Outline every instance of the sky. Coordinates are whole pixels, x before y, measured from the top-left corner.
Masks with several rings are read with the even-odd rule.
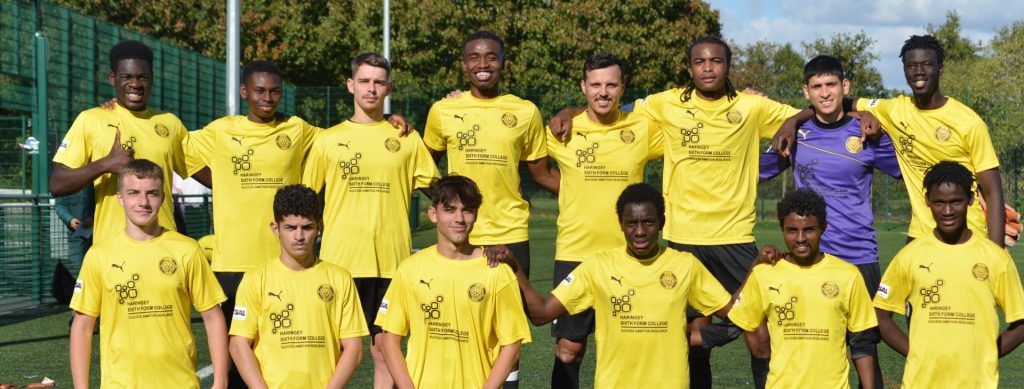
[[[719,10],[725,39],[744,45],[763,40],[779,43],[791,43],[797,51],[803,54],[802,42],[810,42],[820,38],[828,39],[835,33],[856,33],[863,31],[876,42],[874,48],[879,57],[873,66],[881,73],[885,88],[907,90],[898,55],[904,40],[913,34],[924,34],[929,23],[938,26],[945,22],[947,10],[956,10],[961,18],[961,34],[975,42],[987,43],[999,28],[1010,25],[1014,20],[1024,20],[1024,1],[980,0],[864,0],[855,2],[848,0],[705,0],[714,8]]]

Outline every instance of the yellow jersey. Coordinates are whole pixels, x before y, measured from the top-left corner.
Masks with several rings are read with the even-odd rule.
[[[213,258],[213,269],[218,272],[244,272],[260,267],[269,258],[276,258],[280,252],[278,240],[268,225],[274,221],[272,205],[275,194],[280,187],[301,182],[303,162],[319,130],[296,116],[290,116],[267,124],[251,122],[246,116],[228,116],[216,120],[200,130],[189,133],[184,143],[185,154],[189,175],[193,174],[205,167],[210,167],[213,183],[213,219],[216,243]]]
[[[936,224],[926,203],[923,179],[928,168],[941,161],[951,161],[959,163],[975,174],[999,167],[999,162],[990,137],[987,125],[975,112],[965,105],[949,96],[945,106],[932,110],[920,110],[915,106],[911,97],[901,96],[891,99],[857,100],[857,110],[870,112],[877,118],[885,131],[892,139],[911,205],[912,217],[908,235],[915,238],[931,235]],[[968,221],[971,229],[985,236],[987,227],[979,202],[975,201],[969,208]]]
[[[665,194],[667,221],[663,234],[665,239],[672,242],[694,245],[718,245],[754,242],[755,204],[760,154],[759,139],[772,137],[783,122],[798,111],[794,108],[757,95],[742,93],[731,99],[724,97],[715,101],[705,101],[693,92],[684,103],[683,89],[676,88],[650,96],[635,103],[635,112],[649,117],[657,123],[665,137],[663,192]]]
[[[436,245],[421,250],[401,263],[379,309],[375,324],[388,332],[408,338],[406,359],[415,388],[478,388],[483,386],[497,358],[501,346],[530,341],[531,337],[516,278],[509,267],[503,265],[494,268],[488,267],[483,256],[468,260],[453,260],[440,255]]]
[[[411,234],[409,220],[411,194],[414,189],[426,188],[440,175],[419,134],[414,132],[402,138],[398,130],[385,121],[369,124],[363,124],[346,121],[321,133],[311,149],[303,174],[303,183],[319,192],[325,186],[324,228],[321,258],[344,268],[355,277],[374,277],[391,278],[400,261],[411,254]]]
[[[915,239],[898,252],[884,273],[874,300],[874,307],[904,315],[906,302],[912,306],[913,314],[909,330],[909,351],[903,376],[903,388],[955,387],[960,388],[996,388],[999,384],[997,339],[999,332],[999,317],[994,307],[1001,306],[1007,323],[1024,319],[1024,297],[1019,274],[1009,254],[981,234],[974,232],[971,238],[963,244],[946,244],[930,234]]]
[[[564,143],[547,131],[547,153],[558,163],[561,176],[558,201],[559,209],[555,259],[578,262],[590,254],[624,245],[625,241],[620,230],[615,205],[620,194],[628,185],[643,182],[645,165],[648,160],[659,158],[663,155],[664,143],[662,132],[644,116],[621,111],[617,120],[609,126],[594,122],[585,114],[577,115],[573,120],[573,135],[568,143]]]
[[[159,236],[147,241],[135,241],[123,232],[93,246],[86,254],[70,305],[72,309],[86,315],[101,318],[100,335],[101,387],[177,387],[200,388],[196,372],[196,344],[191,329],[191,305],[201,312],[218,307],[226,298],[196,241],[172,231],[166,230]]]
[[[753,331],[766,321],[771,340],[771,359],[767,384],[768,388],[849,388],[849,364],[847,360],[846,343],[847,332],[861,332],[877,326],[877,320],[862,276],[856,266],[829,254],[824,254],[824,259],[807,268],[785,260],[773,265],[759,265],[754,267],[729,315],[730,320],[745,331]]]
[[[310,268],[300,271],[289,269],[276,257],[262,267],[246,273],[239,286],[229,334],[254,340],[254,351],[264,379],[269,388],[326,387],[341,355],[341,339],[362,337],[369,334],[356,289],[349,273],[338,266],[319,260]]]
[[[594,308],[596,321],[597,361],[594,384],[596,388],[650,387],[667,388],[689,388],[688,356],[689,342],[686,327],[686,309],[688,305],[707,316],[725,307],[730,301],[730,296],[705,267],[691,254],[664,247],[654,258],[642,260],[629,256],[624,245],[594,254],[584,261],[551,292],[559,300],[570,314],[577,314],[589,308]],[[643,368],[626,368],[621,358],[629,354],[629,365]]]
[[[459,97],[446,99],[434,103],[428,115],[424,138],[426,146],[434,150],[447,150],[447,169],[449,174],[455,173],[473,179],[484,198],[470,239],[474,244],[485,245],[516,243],[528,240],[528,227],[529,207],[521,194],[519,169],[520,161],[533,161],[547,156],[544,129],[540,112],[534,104],[515,96],[506,94],[493,99],[479,99],[466,92]]]
[[[181,142],[188,131],[175,115],[153,109],[138,112],[129,110],[118,104],[112,110],[97,107],[81,112],[71,126],[53,157],[53,161],[74,169],[82,167],[108,155],[119,129],[121,148],[134,150],[134,158],[150,160],[163,169],[163,190],[165,198],[158,215],[160,225],[170,230],[176,230],[173,214],[172,189],[173,173],[187,177]],[[117,200],[118,180],[117,174],[105,173],[94,180],[96,206],[93,227],[93,242],[99,242],[122,233],[125,227],[124,209]]]

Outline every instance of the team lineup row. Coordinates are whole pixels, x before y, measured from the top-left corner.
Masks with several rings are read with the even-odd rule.
[[[596,331],[598,347],[597,387],[640,386],[711,387],[710,351],[745,334],[755,386],[846,385],[845,341],[850,343],[862,387],[880,387],[876,348],[879,336],[908,359],[904,385],[957,382],[980,387],[997,385],[996,359],[1024,341],[1019,278],[1002,246],[1005,217],[996,156],[983,121],[967,107],[939,92],[943,49],[933,37],[911,36],[900,52],[913,97],[851,101],[840,61],[823,55],[806,64],[804,92],[813,107],[801,111],[757,95],[737,92],[728,81],[730,47],[717,37],[700,38],[688,49],[689,83],[619,108],[627,67],[613,55],[599,53],[587,59],[580,84],[589,106],[558,113],[546,131],[534,104],[500,91],[505,46],[497,35],[481,31],[464,40],[462,67],[471,91],[433,104],[423,136],[385,121],[382,103],[391,89],[389,63],[372,52],[355,57],[348,85],[356,103],[354,117],[325,131],[276,111],[281,97],[281,73],[271,62],[255,61],[245,66],[240,94],[248,101],[248,115],[220,118],[201,130],[188,132],[174,115],[150,109],[146,103],[153,83],[152,52],[138,41],[121,42],[109,54],[117,105],[81,112],[56,153],[50,191],[64,196],[92,183],[96,190],[95,245],[86,256],[73,301],[72,370],[76,385],[88,382],[89,344],[96,316],[109,317],[100,330],[104,385],[138,386],[158,375],[177,385],[196,386],[188,322],[189,302],[199,309],[207,326],[217,387],[344,386],[361,358],[360,337],[370,333],[375,387],[518,387],[518,344],[529,339],[519,288],[533,322],[552,321],[557,344],[551,387],[575,387],[588,334]],[[904,274],[881,277],[869,201],[871,175],[876,167],[905,181],[912,207],[911,242],[897,257]],[[524,163],[537,183],[560,197],[553,298],[542,300],[529,285],[528,206],[520,195],[519,163]],[[168,191],[172,171],[213,187],[216,243],[211,272],[188,255],[195,243],[160,228],[175,229],[169,202],[154,201]],[[789,253],[764,252],[761,257],[786,260],[751,270],[758,253],[752,233],[757,182],[793,166],[801,192],[780,202],[780,219]],[[411,190],[431,187],[430,217],[438,226],[438,245],[412,256],[408,213]],[[964,349],[929,348],[927,335],[912,342],[892,323],[892,312],[903,313],[903,301],[929,314],[911,323],[916,334],[962,334]],[[298,182],[324,194],[322,263],[311,253],[321,216],[303,211],[277,211],[279,198],[302,197]],[[665,159],[662,195],[630,184],[641,182],[644,163],[657,157]],[[616,356],[641,344],[663,352],[644,352],[645,371],[616,368]],[[829,369],[796,368],[795,349],[816,350],[811,358],[833,358]],[[963,266],[968,266],[979,300],[959,301]],[[925,172],[943,160],[966,171],[967,181],[950,165],[930,187]],[[133,348],[132,340],[151,335],[159,325],[162,347]],[[994,305],[1001,305],[1011,327],[997,342]],[[759,151],[759,138],[773,136],[776,153]],[[436,162],[444,155],[451,177],[440,180]],[[490,258],[513,266],[486,267],[481,246]],[[974,201],[973,173],[987,209]],[[136,166],[135,159],[153,161],[156,173]],[[403,360],[399,340],[410,335],[407,357]],[[661,228],[671,250],[656,244]],[[910,270],[915,263],[928,270],[928,278]],[[165,371],[170,363],[180,368],[176,376]]]

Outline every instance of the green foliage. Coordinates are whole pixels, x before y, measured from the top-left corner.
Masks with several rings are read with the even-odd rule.
[[[790,44],[778,44],[765,41],[760,41],[747,46],[739,46],[734,49],[733,67],[730,73],[730,77],[736,87],[741,89],[748,87],[758,90],[774,100],[795,106],[803,106],[807,104],[802,92],[803,78],[803,67],[806,61]]]
[[[960,16],[955,10],[947,11],[946,20],[942,25],[936,26],[929,23],[926,29],[929,34],[935,36],[938,41],[942,44],[945,51],[945,62],[973,59],[978,57],[977,53],[981,50],[980,43],[976,44],[961,35]]]

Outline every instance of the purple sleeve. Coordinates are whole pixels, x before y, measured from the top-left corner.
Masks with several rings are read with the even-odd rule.
[[[893,143],[888,134],[883,133],[875,146],[874,155],[874,167],[897,179],[902,179],[902,175],[898,163]]]
[[[789,161],[779,156],[772,147],[770,147],[760,155],[759,164],[759,181],[766,181],[771,179],[778,175],[787,169],[790,165]]]

